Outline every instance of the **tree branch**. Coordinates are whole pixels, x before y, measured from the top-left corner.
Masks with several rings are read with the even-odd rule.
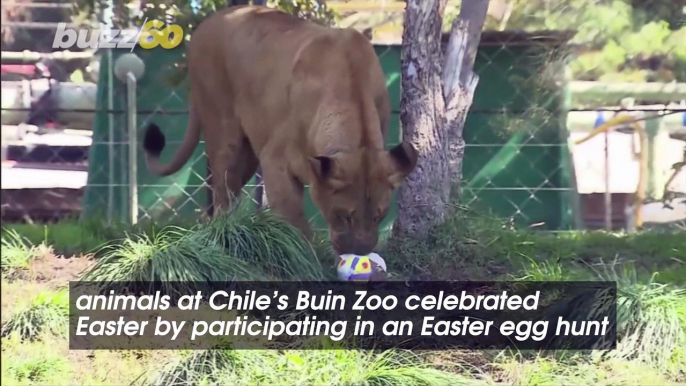
[[[476,56],[480,40],[481,35],[486,18],[489,6],[489,0],[472,0],[463,2],[458,20],[460,21],[460,25],[467,36],[467,40],[468,44],[466,48],[466,52],[463,57],[461,72],[461,83],[466,84],[469,82],[469,75],[472,71]],[[451,30],[451,35],[454,33]]]
[[[461,185],[462,167],[462,161],[464,156],[465,142],[463,138],[463,131],[467,113],[471,106],[479,78],[473,69],[479,44],[489,5],[489,0],[470,0],[463,1],[459,17],[454,21],[452,26],[442,74],[443,86],[443,95],[445,103],[445,113],[444,120],[451,173],[451,182],[457,186]]]
[[[482,30],[485,22],[489,4],[489,0],[470,0],[462,3],[459,17],[453,23],[451,30],[443,73],[444,96],[447,106],[452,105],[457,96],[456,92],[459,88],[468,89],[477,85],[478,78],[473,70]]]

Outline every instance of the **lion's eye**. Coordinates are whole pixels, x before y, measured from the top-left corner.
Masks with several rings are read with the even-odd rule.
[[[351,218],[349,214],[345,212],[341,211],[338,211],[336,214],[338,220],[342,223],[347,224],[349,225],[351,222]]]

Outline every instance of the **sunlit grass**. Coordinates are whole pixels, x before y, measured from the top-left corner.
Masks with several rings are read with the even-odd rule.
[[[0,265],[3,276],[9,279],[13,278],[22,271],[28,270],[32,261],[41,257],[48,253],[48,248],[43,244],[33,245],[24,237],[14,230],[3,230],[1,242],[3,247],[0,252],[1,260]]]
[[[57,335],[61,335],[66,334],[67,330],[69,313],[69,300],[67,290],[50,291],[46,290],[41,292],[16,308],[8,319],[2,326],[1,334],[3,337],[16,334],[23,339],[31,340],[42,334],[47,333]]]
[[[346,385],[393,386],[475,385],[481,383],[471,378],[434,369],[410,352],[391,350],[379,353],[356,350],[321,350],[213,350],[180,354],[177,358],[165,365],[150,384],[180,385],[198,384],[262,385],[266,386],[287,385]]]

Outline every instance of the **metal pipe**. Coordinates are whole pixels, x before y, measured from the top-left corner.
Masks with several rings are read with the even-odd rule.
[[[636,122],[630,124],[633,129],[638,132],[640,142],[639,165],[639,178],[634,205],[635,214],[634,221],[634,225],[636,229],[640,229],[643,225],[643,216],[641,210],[646,197],[648,177],[648,156],[649,152],[648,147],[648,136],[644,128]]]
[[[609,138],[609,134],[610,130],[606,130],[604,134],[604,161],[605,165],[604,176],[605,183],[604,202],[605,215],[604,220],[605,230],[609,232],[612,231],[612,196],[610,184],[610,171]]]
[[[112,224],[114,218],[115,164],[114,145],[116,141],[115,134],[113,116],[111,112],[108,116],[108,181],[107,220],[109,224]],[[107,50],[108,65],[107,90],[108,90],[107,105],[108,110],[113,110],[114,106],[114,89],[113,91],[114,85],[113,79],[114,75],[113,68],[113,59],[112,50]]]
[[[114,118],[112,114],[108,114],[108,173],[108,197],[107,220],[110,225],[114,221],[115,167],[115,156],[114,154],[115,148],[114,144],[116,140],[115,135],[114,122]],[[108,40],[111,36],[111,30],[113,27],[113,7],[114,5],[112,0],[107,0],[99,4],[102,8],[99,10],[101,14],[102,20],[100,24],[101,32],[101,36]],[[107,57],[107,86],[108,94],[107,107],[110,111],[114,109],[114,62],[113,64],[114,57],[112,49],[108,49],[106,53]]]
[[[76,52],[72,52],[68,50],[64,51],[49,53],[32,52],[32,51],[25,50],[21,52],[1,51],[1,62],[4,64],[23,64],[36,63],[42,60],[66,61],[77,60],[86,60],[94,58],[94,51]]]
[[[135,76],[132,72],[128,72],[126,80],[127,92],[127,118],[128,140],[129,147],[128,151],[129,157],[129,182],[128,186],[129,190],[128,194],[129,196],[130,221],[131,225],[136,225],[138,218],[138,197],[137,174],[137,98],[136,93],[137,81]]]

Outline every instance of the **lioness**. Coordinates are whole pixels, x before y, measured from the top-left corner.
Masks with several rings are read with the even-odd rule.
[[[154,123],[149,126],[144,139],[147,167],[154,173],[165,176],[176,172],[186,163],[198,144],[202,132],[212,175],[213,201],[216,210],[226,209],[261,165],[269,206],[310,238],[312,233],[303,211],[304,185],[310,185],[312,199],[327,221],[333,246],[338,253],[368,254],[378,243],[378,225],[387,214],[392,192],[416,166],[417,152],[409,142],[403,142],[388,152],[384,148],[384,138],[390,115],[390,109],[384,75],[372,46],[366,37],[355,30],[327,28],[270,8],[257,6],[237,6],[217,12],[202,22],[194,33],[187,53],[190,94],[189,122],[184,141],[170,163],[165,165],[159,163],[159,156],[165,145],[164,135]]]

